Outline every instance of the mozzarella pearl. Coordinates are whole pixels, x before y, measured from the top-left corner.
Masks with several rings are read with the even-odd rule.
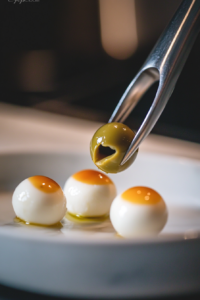
[[[13,208],[18,218],[28,223],[43,225],[52,225],[62,220],[66,212],[66,199],[64,194],[60,186],[56,182],[49,178],[44,176],[33,176],[22,181],[16,188],[13,194],[12,201]]]
[[[142,187],[140,186],[131,188],[115,198],[111,206],[110,214],[110,218],[114,228],[121,236],[129,238],[134,237],[139,237],[158,234],[162,230],[166,223],[168,214],[166,205],[162,197],[156,191],[152,189],[147,187]]]
[[[64,192],[67,198],[67,208],[68,212],[76,216],[85,217],[100,217],[109,214],[110,207],[112,202],[116,195],[116,188],[114,184],[110,178],[102,173],[98,171],[92,170],[83,170],[72,175],[67,181],[64,187]]]

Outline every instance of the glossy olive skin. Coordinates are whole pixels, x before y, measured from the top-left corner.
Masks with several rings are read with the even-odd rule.
[[[121,166],[120,164],[135,135],[135,133],[127,126],[121,123],[115,122],[109,123],[104,125],[97,130],[94,135],[91,141],[90,146],[90,153],[93,161],[99,169],[107,173],[117,173],[123,171],[129,167],[134,161],[137,155],[138,149],[132,156],[125,164]],[[103,148],[108,147],[110,148]]]

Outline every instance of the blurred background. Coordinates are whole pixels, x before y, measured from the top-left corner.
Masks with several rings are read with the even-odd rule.
[[[0,102],[4,102],[65,115],[96,121],[107,122],[112,112],[126,88],[142,65],[161,33],[175,12],[182,0],[40,0],[1,0],[0,5]],[[166,108],[152,132],[183,139],[200,143],[200,36],[199,36],[190,54],[176,87]],[[127,120],[127,124],[134,129],[138,128],[147,112],[153,100],[157,87],[155,84],[146,94]]]

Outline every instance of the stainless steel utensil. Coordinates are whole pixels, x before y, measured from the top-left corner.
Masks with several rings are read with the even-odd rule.
[[[121,163],[122,165],[131,157],[142,141],[150,132],[159,118],[173,91],[176,83],[179,76],[200,29],[200,0],[184,0],[175,14],[170,23],[163,33],[155,46],[144,64],[138,73],[132,81],[121,98],[108,122],[123,122],[128,116],[150,86],[157,81],[159,81],[158,88],[153,102],[143,122],[135,136]]]

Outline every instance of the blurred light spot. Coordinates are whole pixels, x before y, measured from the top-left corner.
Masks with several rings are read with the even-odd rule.
[[[101,37],[102,45],[105,51],[111,56],[118,59],[125,59],[129,57],[134,53],[136,49],[138,44],[136,23],[135,8],[135,0],[99,0],[100,16]]]
[[[190,239],[194,239],[199,238],[199,233],[195,230],[187,230],[189,231],[185,232],[184,238],[185,240]]]

